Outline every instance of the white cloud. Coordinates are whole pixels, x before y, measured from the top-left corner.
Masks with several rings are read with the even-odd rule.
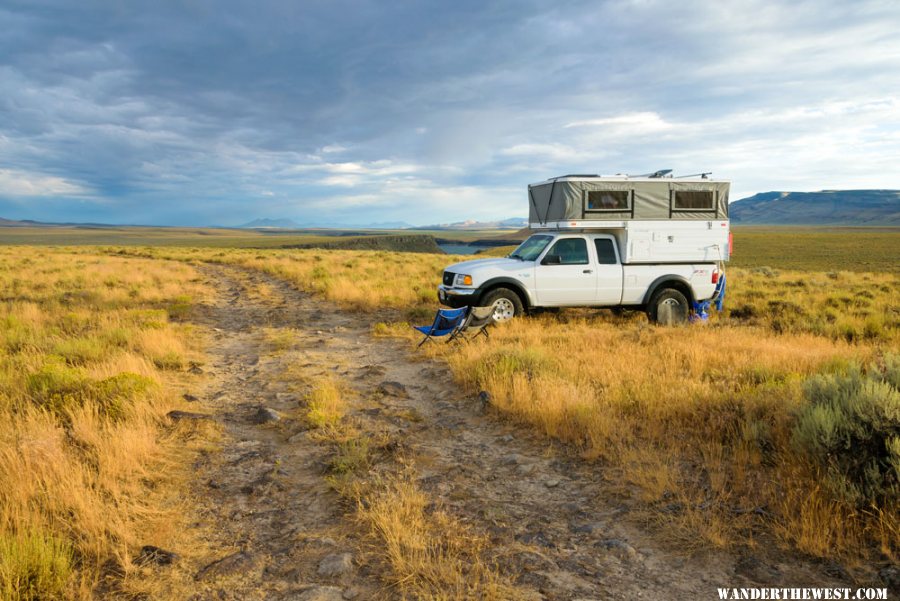
[[[348,148],[340,145],[334,144],[336,145],[328,145],[321,148],[320,152],[327,154],[347,152]]]
[[[82,197],[90,196],[91,192],[88,188],[66,179],[54,176],[50,176],[21,170],[5,169],[0,169],[0,194],[12,196],[37,197],[71,196]]]
[[[638,112],[624,114],[610,117],[582,120],[565,124],[564,128],[592,128],[599,129],[602,133],[610,135],[624,135],[637,136],[668,131],[677,126],[668,122],[655,112]]]
[[[315,181],[317,183],[328,186],[342,186],[351,187],[365,184],[368,185],[376,181],[395,176],[412,174],[420,170],[420,166],[410,163],[398,163],[385,159],[374,161],[360,162],[328,163],[302,166],[302,171],[323,171],[330,174]]]

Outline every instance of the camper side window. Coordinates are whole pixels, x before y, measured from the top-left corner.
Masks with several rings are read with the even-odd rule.
[[[676,190],[673,195],[672,210],[677,211],[715,211],[715,193],[712,191],[690,191]]]
[[[604,211],[623,212],[631,210],[631,193],[628,191],[603,190],[601,191],[585,191],[584,205],[585,211]]]

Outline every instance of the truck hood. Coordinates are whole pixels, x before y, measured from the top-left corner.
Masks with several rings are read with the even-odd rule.
[[[474,274],[474,272],[487,268],[495,269],[503,271],[519,271],[526,267],[533,267],[533,261],[523,261],[518,259],[500,258],[491,258],[489,259],[482,259],[472,260],[454,264],[445,268],[445,270],[454,273]]]

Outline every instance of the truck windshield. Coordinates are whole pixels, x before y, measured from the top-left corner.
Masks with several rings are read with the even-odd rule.
[[[542,235],[533,235],[524,241],[514,252],[509,255],[510,258],[515,258],[527,261],[535,261],[537,258],[550,242],[554,236]]]

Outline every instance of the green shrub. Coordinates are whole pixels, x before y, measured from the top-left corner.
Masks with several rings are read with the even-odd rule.
[[[102,340],[111,347],[125,348],[129,346],[133,337],[132,331],[127,328],[119,327],[105,329],[101,335]]]
[[[365,437],[361,437],[340,442],[335,449],[335,453],[329,464],[329,468],[332,473],[339,474],[346,474],[354,472],[368,465],[370,458],[370,448],[369,439]]]
[[[427,306],[416,306],[406,311],[406,319],[414,323],[426,320],[433,320],[435,309]]]
[[[38,405],[54,413],[61,415],[69,408],[83,405],[89,396],[90,380],[78,369],[69,367],[59,361],[51,361],[43,366],[36,372],[29,375],[26,380],[27,390],[32,400]]]
[[[152,357],[153,364],[159,369],[164,370],[181,370],[184,366],[184,360],[180,354],[174,351],[170,351],[163,354]]]
[[[852,368],[843,374],[813,376],[805,383],[804,392],[809,403],[799,413],[792,436],[794,446],[826,471],[829,489],[840,500],[861,507],[874,503],[883,506],[900,502],[900,355],[887,355],[882,366],[873,366],[865,373],[858,368]]]
[[[58,355],[64,359],[69,365],[84,365],[102,360],[107,356],[107,352],[102,342],[94,338],[73,338],[59,341],[53,349],[54,354]]]
[[[166,326],[168,318],[167,312],[163,310],[153,309],[138,309],[130,312],[129,315],[136,327],[140,329],[160,329]]]
[[[30,347],[35,345],[35,331],[22,324],[14,317],[10,316],[4,322],[0,322],[0,337],[9,353],[18,353],[24,351]]]
[[[129,372],[124,372],[92,384],[92,393],[93,399],[96,403],[101,414],[111,419],[117,420],[124,417],[128,407],[144,395],[155,384],[151,379]]]
[[[327,292],[332,285],[332,278],[327,268],[318,264],[312,270],[310,274],[313,289],[323,293]]]
[[[539,349],[530,348],[524,349],[502,348],[494,351],[485,357],[475,369],[475,382],[484,387],[491,379],[496,378],[506,380],[517,374],[525,374],[530,380],[541,374],[553,372],[557,367],[554,361]]]
[[[90,404],[96,407],[98,413],[108,418],[116,420],[123,417],[128,407],[144,394],[153,384],[152,380],[136,374],[125,372],[99,381],[86,377],[81,371],[56,362],[51,362],[27,377],[27,389],[34,403],[63,418],[69,410]]]
[[[72,312],[62,315],[58,321],[58,326],[61,332],[68,336],[76,336],[81,335],[89,331],[91,327],[89,316],[81,315]]]
[[[32,601],[61,599],[65,598],[66,586],[72,571],[73,552],[68,543],[53,536],[34,531],[17,534],[0,534],[0,598],[12,601]]]
[[[170,319],[185,319],[189,314],[193,304],[193,301],[191,297],[187,295],[179,295],[174,298],[167,308],[168,315]]]

